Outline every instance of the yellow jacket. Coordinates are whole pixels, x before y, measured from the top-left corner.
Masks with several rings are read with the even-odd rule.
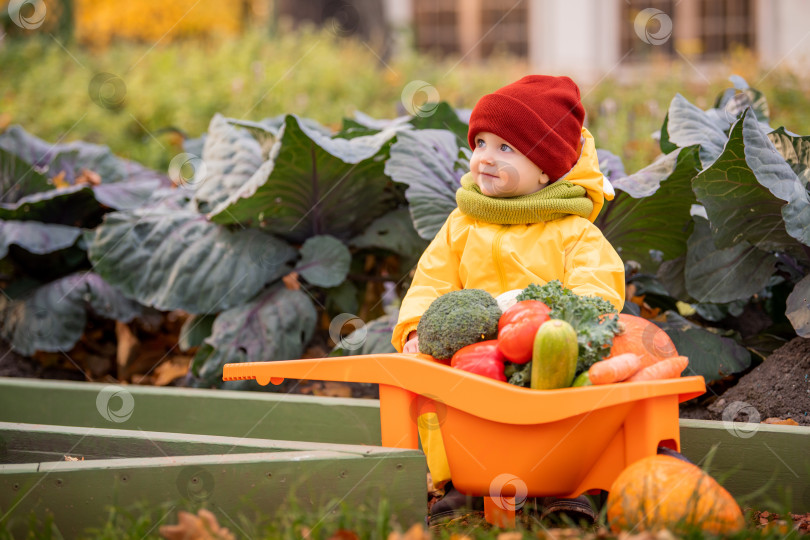
[[[550,221],[517,225],[500,225],[476,220],[464,214],[457,208],[452,212],[420,259],[413,281],[403,300],[391,342],[398,351],[402,351],[409,333],[417,328],[419,319],[434,299],[450,291],[471,288],[483,289],[495,296],[513,289],[524,288],[531,283],[544,284],[555,279],[578,294],[599,296],[610,302],[619,310],[623,308],[625,289],[624,265],[617,253],[593,223],[604,203],[604,198],[612,199],[612,190],[605,191],[605,180],[600,171],[593,138],[584,127],[582,131],[583,143],[579,160],[564,178],[586,189],[586,194],[595,204],[588,219],[573,215]]]

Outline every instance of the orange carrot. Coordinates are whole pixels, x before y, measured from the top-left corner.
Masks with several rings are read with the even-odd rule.
[[[591,383],[595,385],[608,384],[622,381],[633,375],[642,368],[642,361],[640,357],[633,353],[625,353],[595,363],[589,368],[588,373]]]
[[[688,358],[683,356],[675,356],[660,361],[650,366],[643,368],[634,375],[627,379],[628,382],[637,381],[644,381],[677,378],[681,376],[681,374],[688,365]]]

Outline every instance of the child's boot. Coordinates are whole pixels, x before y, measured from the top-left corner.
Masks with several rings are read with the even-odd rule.
[[[597,513],[588,497],[584,495],[571,499],[567,499],[556,497],[544,497],[536,500],[540,514],[540,519],[549,519],[556,523],[562,523],[567,519],[576,524],[583,522],[589,525],[595,523],[597,517]]]
[[[433,523],[449,519],[477,510],[483,510],[483,498],[466,495],[460,492],[454,488],[450,480],[445,486],[445,495],[431,507],[429,515],[429,523]]]

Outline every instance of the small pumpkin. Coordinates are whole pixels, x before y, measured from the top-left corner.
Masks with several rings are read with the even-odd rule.
[[[627,314],[618,314],[619,331],[614,338],[609,357],[612,357],[627,353],[632,353],[637,355],[641,358],[643,367],[651,365],[660,360],[678,355],[675,345],[665,331],[650,321],[641,317]]]
[[[666,455],[657,455],[644,458],[630,465],[617,477],[610,489],[607,501],[607,518],[613,531],[632,529],[636,531],[668,529],[674,531],[681,529],[692,530],[699,529],[714,534],[729,534],[740,530],[744,525],[744,518],[739,506],[730,494],[711,477],[694,464]]]

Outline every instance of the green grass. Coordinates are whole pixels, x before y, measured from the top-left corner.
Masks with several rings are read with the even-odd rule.
[[[344,504],[330,503],[317,511],[303,509],[293,502],[263,516],[227,515],[215,508],[209,508],[217,519],[220,527],[227,528],[236,538],[294,540],[306,537],[312,540],[326,540],[331,538],[350,539],[351,535],[335,535],[339,531],[351,531],[360,539],[390,539],[393,532],[393,539],[422,540],[422,537],[405,536],[412,527],[427,531],[423,524],[400,524],[390,517],[387,501],[382,501],[376,508],[360,507],[351,508]],[[435,540],[505,540],[498,536],[505,532],[517,533],[524,539],[544,538],[543,533],[556,532],[560,538],[617,540],[621,538],[629,540],[650,537],[611,533],[605,525],[603,514],[598,524],[581,529],[570,523],[554,523],[538,520],[535,513],[519,512],[515,529],[508,531],[492,526],[484,521],[482,513],[477,512],[431,527],[429,531]],[[176,524],[178,507],[172,504],[165,504],[159,507],[138,506],[130,509],[107,507],[104,525],[87,529],[81,537],[96,540],[135,540],[160,539],[159,526]],[[0,540],[9,540],[13,538],[56,539],[62,537],[50,519],[32,515],[27,520],[28,532],[26,537],[12,536],[8,522],[0,522]],[[735,540],[790,540],[799,537],[797,531],[786,531],[773,528],[766,530],[756,527],[750,515],[747,520],[748,526],[738,533],[723,537]],[[693,540],[717,538],[694,527],[680,530],[675,537]],[[640,535],[642,531],[630,531]]]
[[[423,80],[435,86],[440,98],[457,107],[471,108],[480,96],[531,72],[524,61],[503,56],[478,65],[410,53],[383,61],[364,43],[337,38],[329,32],[305,29],[299,32],[249,32],[237,39],[177,42],[157,45],[117,43],[101,53],[67,43],[63,48],[49,35],[7,41],[0,52],[3,76],[0,80],[0,124],[18,123],[34,134],[49,141],[81,139],[110,146],[115,152],[165,172],[172,157],[182,151],[179,138],[166,130],[173,127],[195,137],[205,132],[213,113],[254,120],[285,113],[310,117],[335,128],[357,109],[380,119],[402,114],[401,91],[410,81]],[[771,105],[773,123],[802,134],[810,132],[810,96],[796,75],[782,70],[767,72],[753,68],[754,60],[740,53],[727,59],[728,70],[709,78],[684,63],[654,62],[631,81],[608,76],[595,84],[581,84],[589,127],[596,137],[597,145],[621,156],[629,173],[645,165],[658,154],[658,146],[649,135],[660,128],[666,109],[676,91],[703,108],[709,107],[731,73],[739,73],[765,93]],[[127,93],[122,109],[112,110],[97,106],[89,95],[89,83],[97,73],[111,73],[122,79]]]

